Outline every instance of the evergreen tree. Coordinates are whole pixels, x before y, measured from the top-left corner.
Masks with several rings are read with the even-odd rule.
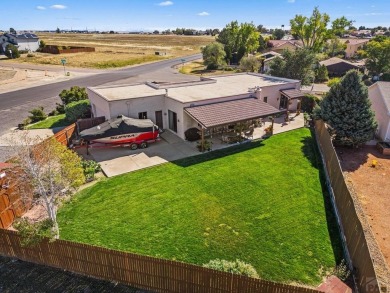
[[[315,81],[318,82],[324,82],[329,80],[327,67],[324,65],[320,65],[318,69],[316,71]]]
[[[351,70],[342,78],[340,82],[332,86],[330,90],[321,102],[320,107],[316,111],[316,116],[323,119],[331,127],[331,132],[334,136],[334,140],[340,144],[347,145],[357,146],[370,140],[374,135],[377,125],[373,111],[371,109],[371,103],[368,97],[368,92],[367,87],[363,84],[357,71]]]

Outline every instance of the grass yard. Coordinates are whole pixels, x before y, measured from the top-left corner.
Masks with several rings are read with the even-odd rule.
[[[218,69],[220,70],[207,70],[205,64],[204,66],[203,61],[192,61],[194,62],[189,62],[187,63],[183,66],[179,66],[179,72],[183,74],[189,74],[203,76],[209,76],[227,74],[232,74],[240,72],[238,69],[224,70]]]
[[[299,282],[312,285],[320,283],[322,275],[340,261],[341,251],[337,230],[328,199],[323,195],[315,143],[308,129],[300,129],[274,136],[262,142],[254,142],[169,163],[104,180],[82,191],[60,210],[58,215],[61,238],[131,252],[198,264],[202,264],[217,258],[229,260],[240,259],[253,265],[262,278],[282,282]]]
[[[67,66],[74,67],[99,68],[110,68],[121,67],[172,58],[190,55],[200,53],[200,48],[214,41],[216,37],[206,36],[187,36],[165,35],[117,34],[69,34],[41,33],[37,36],[48,45],[95,47],[96,52],[90,52],[63,54],[57,55],[42,53],[33,53],[33,57],[29,57],[24,53],[21,58],[4,61],[7,62],[24,62],[38,64],[46,64],[61,65],[61,58],[67,58]],[[155,55],[156,50],[167,54],[164,56],[159,56]]]
[[[65,114],[61,114],[56,116],[51,116],[46,119],[33,124],[27,126],[27,129],[51,129],[51,128],[67,126],[71,124],[65,118]]]

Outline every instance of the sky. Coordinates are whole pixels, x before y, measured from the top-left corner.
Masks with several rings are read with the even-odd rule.
[[[111,0],[107,1],[103,0],[9,0],[6,5],[2,5],[3,10],[0,30],[8,30],[12,27],[17,30],[54,30],[58,28],[66,30],[74,29],[81,30],[87,29],[103,31],[107,30],[122,31],[147,31],[169,29],[180,27],[199,29],[216,28],[222,28],[228,23],[234,20],[241,22],[252,22],[256,25],[261,24],[268,28],[279,28],[283,25],[289,29],[289,21],[298,13],[309,17],[314,7],[318,6],[320,12],[327,12],[332,20],[342,16],[355,21],[354,26],[358,27],[362,25],[368,27],[383,26],[390,27],[390,0],[195,0]]]

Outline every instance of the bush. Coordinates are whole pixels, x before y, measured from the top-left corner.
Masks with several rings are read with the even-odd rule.
[[[41,107],[40,107],[33,109],[28,112],[32,115],[29,117],[32,123],[38,122],[46,119],[47,117],[43,110],[45,108]]]
[[[60,114],[65,114],[65,106],[64,104],[60,104],[56,103],[56,108],[55,110]]]
[[[20,54],[17,47],[11,44],[8,44],[5,49],[5,55],[10,59],[19,58],[20,56]]]
[[[217,259],[213,260],[212,260],[208,263],[203,265],[203,268],[204,267],[221,271],[243,275],[254,278],[259,278],[259,276],[257,272],[254,267],[250,264],[248,264],[240,260],[231,261]]]
[[[47,115],[50,116],[56,116],[60,114],[56,109],[54,110],[53,110]]]
[[[17,220],[13,225],[16,230],[18,230],[21,236],[21,243],[24,247],[28,246],[32,246],[36,245],[41,242],[44,237],[53,238],[55,237],[52,231],[53,223],[50,219],[47,219],[37,223],[30,223],[26,218],[22,218]]]
[[[31,53],[29,53],[28,52],[27,57],[35,57],[35,55]]]
[[[313,108],[314,108],[316,104],[318,104],[320,100],[317,96],[309,94],[307,94],[302,98],[301,105],[301,111],[307,113],[311,114],[313,112]]]
[[[92,180],[94,179],[94,175],[101,170],[101,166],[96,161],[92,160],[83,160],[82,163],[82,165],[85,177],[87,181]]]
[[[316,70],[315,75],[315,81],[318,82],[324,82],[329,80],[327,67],[324,65],[322,65]]]
[[[330,79],[327,84],[330,88],[331,87],[336,84],[340,82],[341,79],[337,77]]]
[[[72,123],[77,121],[77,119],[85,118],[89,116],[90,114],[90,104],[88,100],[82,100],[78,101],[72,102],[65,106],[65,113],[66,119],[67,121]]]
[[[88,95],[85,88],[81,88],[77,86],[73,86],[68,90],[63,89],[59,95],[64,105],[68,105],[70,103],[75,101],[86,100],[88,99]]]

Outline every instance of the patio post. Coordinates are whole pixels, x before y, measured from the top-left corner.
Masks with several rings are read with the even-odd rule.
[[[202,126],[201,131],[201,152],[204,152],[204,142],[205,144],[204,139],[204,129]]]
[[[275,115],[272,115],[271,122],[272,123],[271,126],[271,135],[273,135],[274,125],[274,121]]]

